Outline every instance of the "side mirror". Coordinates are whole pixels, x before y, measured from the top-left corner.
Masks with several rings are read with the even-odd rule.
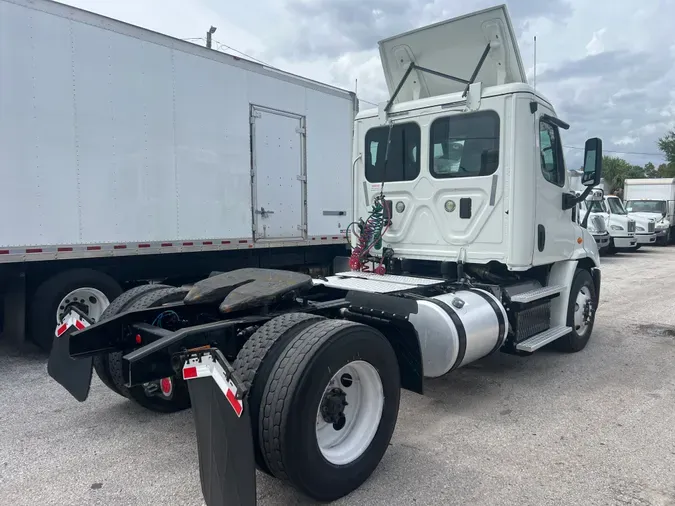
[[[603,199],[604,193],[602,189],[598,188],[593,188],[587,198],[587,200],[592,201],[602,201]]]
[[[602,172],[602,141],[598,138],[590,138],[585,142],[584,163],[583,174],[581,180],[582,185],[587,186],[594,186],[600,183]]]

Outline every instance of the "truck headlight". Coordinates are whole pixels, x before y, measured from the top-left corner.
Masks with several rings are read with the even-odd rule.
[[[656,224],[655,228],[660,230],[662,229],[666,229],[670,227],[670,221],[664,218]]]
[[[645,230],[642,226],[638,226],[636,227],[637,231],[644,232]]]
[[[622,226],[618,225],[612,225],[609,227],[613,230],[619,231],[623,231],[625,229]]]

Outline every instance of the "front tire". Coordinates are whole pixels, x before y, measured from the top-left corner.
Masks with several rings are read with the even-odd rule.
[[[311,326],[296,336],[287,346],[274,366],[264,392],[262,410],[263,415],[259,437],[266,465],[276,477],[289,482],[303,493],[317,501],[333,501],[350,493],[367,480],[379,463],[389,445],[398,415],[400,396],[400,374],[396,356],[389,342],[379,331],[365,325],[341,320],[325,320]],[[358,383],[368,384],[367,388],[359,388]]]
[[[568,301],[567,326],[572,328],[572,332],[555,341],[556,346],[561,352],[574,353],[583,350],[588,343],[592,333],[598,304],[598,298],[592,277],[588,270],[577,269],[572,284]]]

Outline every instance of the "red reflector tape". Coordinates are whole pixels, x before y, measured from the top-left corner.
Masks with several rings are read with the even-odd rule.
[[[234,393],[231,389],[228,389],[226,393],[226,397],[229,402],[233,408],[237,416],[241,416],[243,409],[243,405],[241,401],[237,399]]]
[[[56,336],[59,337],[65,332],[68,328],[69,327],[67,323],[63,323],[57,328],[56,332]]]
[[[193,366],[194,367],[185,367],[183,370],[183,379],[189,379],[196,378],[197,376],[197,368]]]
[[[163,243],[162,242],[161,247],[171,247],[174,245],[171,243]]]
[[[211,241],[205,241],[201,244],[206,245],[211,245],[214,243]]]
[[[193,246],[194,243],[192,242],[183,242],[183,246]]]
[[[34,248],[30,249],[26,249],[26,253],[42,253],[42,249],[40,248]]]
[[[72,252],[73,250],[73,248],[71,247],[60,247],[56,250],[59,252]]]
[[[125,245],[115,245],[114,248],[116,250],[122,249],[126,249],[127,246]]]
[[[85,327],[84,323],[81,320],[77,319],[79,320],[75,320],[75,327],[79,330],[83,330]]]
[[[99,246],[88,246],[87,249],[89,251],[96,251],[101,250],[101,247]]]
[[[9,254],[9,250],[0,250],[0,254]]]
[[[139,243],[138,248],[149,248],[152,246],[149,244],[140,244]]]

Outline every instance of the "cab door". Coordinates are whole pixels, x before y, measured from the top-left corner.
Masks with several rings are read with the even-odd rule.
[[[553,112],[539,103],[538,112],[534,115],[535,121],[536,150],[539,155],[535,161],[535,169],[534,173],[536,180],[535,190],[536,194],[534,229],[535,240],[534,244],[533,265],[548,264],[571,257],[575,246],[575,236],[571,209],[563,210],[562,205],[563,195],[566,191],[566,170],[564,161],[560,128],[545,115],[554,116]]]

